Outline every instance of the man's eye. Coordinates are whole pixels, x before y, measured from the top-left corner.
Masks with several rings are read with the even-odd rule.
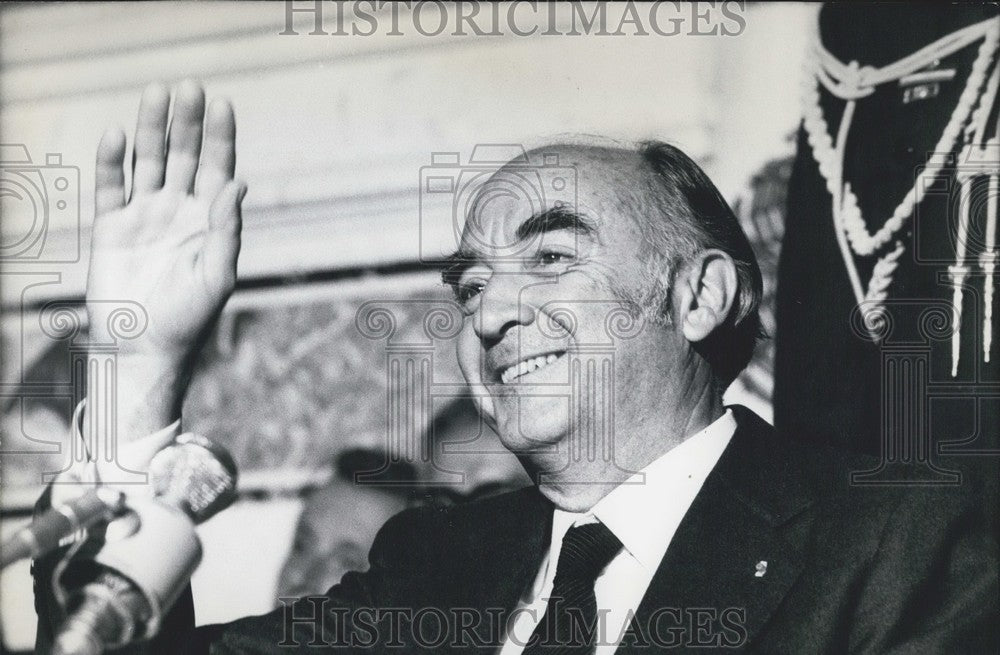
[[[456,299],[460,304],[465,305],[482,292],[485,286],[485,282],[478,280],[463,282],[454,286]]]
[[[552,265],[566,262],[572,258],[570,254],[554,251],[541,251],[538,255],[537,260],[540,265]]]

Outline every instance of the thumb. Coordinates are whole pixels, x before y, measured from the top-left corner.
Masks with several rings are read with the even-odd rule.
[[[243,181],[232,180],[225,186],[212,203],[209,215],[209,224],[203,248],[203,272],[209,287],[216,290],[221,294],[227,295],[235,287],[237,262],[241,244],[242,213],[241,208],[242,202],[248,188]]]

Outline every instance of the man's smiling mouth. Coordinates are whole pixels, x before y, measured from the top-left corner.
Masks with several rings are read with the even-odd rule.
[[[526,358],[503,370],[500,375],[500,383],[507,384],[520,377],[545,367],[557,361],[566,354],[566,351],[559,351]]]

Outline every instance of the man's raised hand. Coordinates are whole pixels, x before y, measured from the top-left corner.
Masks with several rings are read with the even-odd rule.
[[[168,120],[170,93],[164,85],[150,85],[142,96],[134,142],[132,185],[128,194],[125,187],[125,135],[119,130],[106,131],[98,148],[96,166],[95,217],[86,297],[92,343],[116,343],[119,435],[129,440],[175,420],[193,360],[234,287],[240,242],[241,204],[247,186],[235,179],[235,121],[231,105],[225,100],[213,100],[206,113],[204,92],[198,83],[185,81],[176,88],[172,118]],[[146,316],[146,330],[134,339],[115,341],[109,321],[118,304],[140,305]]]

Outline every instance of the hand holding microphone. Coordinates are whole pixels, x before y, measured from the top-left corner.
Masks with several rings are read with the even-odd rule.
[[[96,554],[74,559],[58,581],[66,590],[66,617],[55,638],[53,652],[78,655],[98,653],[154,636],[161,621],[184,588],[201,559],[201,544],[193,527],[228,506],[235,499],[236,469],[231,457],[223,448],[199,435],[185,434],[153,457],[149,467],[154,496],[128,499],[125,515],[109,524],[105,543]]]

